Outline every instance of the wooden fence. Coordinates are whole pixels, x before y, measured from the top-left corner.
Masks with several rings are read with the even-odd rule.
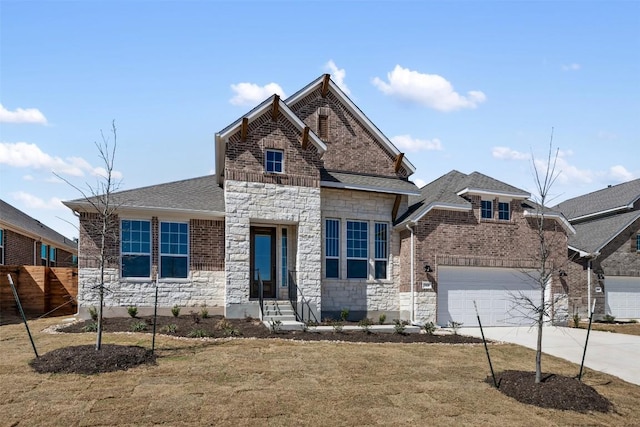
[[[78,277],[77,268],[30,266],[0,266],[0,310],[3,314],[12,315],[18,313],[17,306],[9,282],[7,274],[10,274],[19,296],[21,304],[25,312],[32,316],[40,316],[48,313],[52,316],[67,315],[77,313]]]

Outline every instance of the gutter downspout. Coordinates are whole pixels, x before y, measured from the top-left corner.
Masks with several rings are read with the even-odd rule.
[[[588,297],[588,301],[587,306],[588,310],[591,310],[591,302],[592,298],[591,293],[591,281],[592,265],[592,261],[596,259],[600,254],[601,253],[597,252],[595,253],[591,253],[587,255],[587,281],[588,291],[587,295]],[[590,316],[590,311],[589,314]]]
[[[410,292],[411,298],[411,310],[410,319],[412,325],[415,321],[415,303],[414,290],[415,284],[414,286],[415,281],[414,276],[414,232],[413,228],[411,228],[410,224],[406,224],[406,228],[411,232],[410,247],[410,258],[411,256],[410,265],[410,274],[411,280],[410,278],[411,294]]]

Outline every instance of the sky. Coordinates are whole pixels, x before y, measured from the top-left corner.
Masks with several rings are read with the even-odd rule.
[[[77,220],[61,202],[82,197],[77,188],[96,188],[104,169],[95,143],[106,137],[113,143],[112,125],[115,121],[117,140],[114,167],[121,191],[215,173],[214,135],[275,92],[286,98],[326,72],[417,168],[411,179],[421,187],[454,169],[464,173],[479,172],[536,194],[532,165],[545,161],[552,143],[559,174],[551,191],[551,204],[640,177],[640,1],[260,1],[32,1],[0,0],[0,198],[68,237],[78,237]]]

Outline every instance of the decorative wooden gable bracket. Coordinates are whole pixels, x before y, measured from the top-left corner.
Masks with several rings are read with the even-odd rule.
[[[330,74],[325,74],[324,77],[322,85],[321,95],[324,99],[327,96],[329,88]]]
[[[249,121],[247,117],[244,117],[242,120],[241,131],[241,141],[243,142],[247,141],[246,140],[248,129],[248,121]]]
[[[306,125],[303,131],[302,142],[302,149],[305,150],[306,150],[309,142],[309,132],[310,128],[307,126]]]
[[[272,119],[273,121],[277,121],[279,110],[279,103],[280,99],[279,95],[274,95],[272,111]]]
[[[404,156],[404,153],[400,153],[396,156],[394,169],[396,173],[400,170]]]
[[[398,211],[400,206],[401,199],[401,195],[396,195],[394,203],[392,210],[392,221],[395,221],[397,218]]]

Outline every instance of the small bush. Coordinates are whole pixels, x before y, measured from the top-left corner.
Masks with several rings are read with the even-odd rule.
[[[344,326],[342,321],[339,321],[335,320],[337,321],[332,321],[331,324],[335,333],[341,333],[343,330],[343,326]]]
[[[606,314],[603,318],[603,323],[614,323],[615,321],[615,316],[608,314]]]
[[[318,322],[314,320],[307,320],[305,323],[306,326],[309,327],[313,327],[318,326]]]
[[[574,328],[578,328],[580,324],[581,318],[579,314],[577,313],[575,313],[572,318]]]
[[[340,317],[343,322],[347,320],[350,312],[348,308],[343,308],[341,311]]]
[[[176,324],[168,324],[170,325],[166,325],[162,328],[162,332],[166,333],[170,333],[172,334],[177,332],[178,328]]]
[[[405,330],[407,325],[408,325],[408,321],[404,320],[394,319],[394,329],[395,333],[402,335],[405,334]]]
[[[384,314],[380,314],[378,321],[380,325],[383,325],[385,323],[386,319],[386,314],[382,313]]]
[[[207,308],[205,307],[203,307],[200,312],[201,318],[204,319],[208,318],[209,317],[209,313]]]
[[[432,322],[427,322],[423,325],[423,329],[427,335],[433,335],[436,329],[436,327],[434,323]]]
[[[88,308],[88,311],[91,318],[94,322],[98,320],[98,311],[96,307],[94,306]]]
[[[373,324],[373,322],[368,318],[363,318],[365,319],[361,319],[358,324],[359,326],[365,333],[370,334],[371,332],[371,327]]]
[[[131,324],[130,328],[132,332],[141,332],[147,330],[147,323],[143,321],[136,321]]]
[[[453,328],[454,335],[458,335],[458,332],[461,327],[462,327],[463,323],[463,322],[450,321],[448,324],[448,325],[452,330]]]
[[[274,333],[279,333],[281,330],[282,326],[282,322],[279,320],[275,320],[271,319],[269,322],[271,331]]]
[[[176,304],[171,308],[171,312],[174,317],[178,317],[180,314],[180,307]]]
[[[82,331],[85,332],[97,332],[98,326],[98,325],[95,321],[90,323],[89,323],[84,326],[83,325]]]
[[[208,333],[205,330],[200,328],[196,328],[189,332],[188,337],[193,338],[203,338],[208,337]]]
[[[136,317],[138,313],[138,309],[137,306],[133,305],[134,306],[129,306],[127,307],[127,311],[130,317],[134,318]]]
[[[636,319],[632,319],[628,321],[630,322],[628,323],[634,324],[638,323],[638,320]]]

